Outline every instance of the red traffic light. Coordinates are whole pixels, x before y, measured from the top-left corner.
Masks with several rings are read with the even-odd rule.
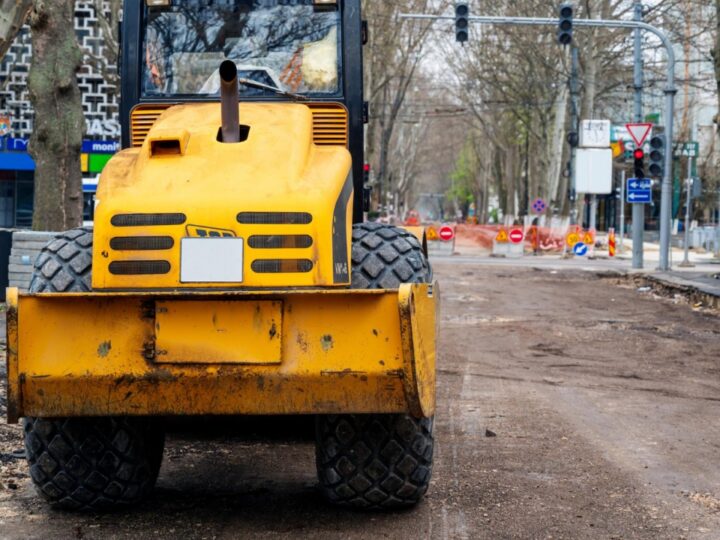
[[[369,163],[365,163],[363,169],[365,173],[369,173],[370,171],[370,165]]]
[[[639,149],[634,150],[633,156],[634,154],[634,159],[639,160],[640,160],[644,159],[645,155],[644,151],[645,150],[637,148]]]

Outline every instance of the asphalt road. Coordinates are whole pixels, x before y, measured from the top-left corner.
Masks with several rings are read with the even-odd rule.
[[[432,486],[425,502],[411,512],[372,514],[340,511],[326,505],[316,491],[311,421],[207,422],[175,428],[169,437],[156,493],[140,509],[103,515],[78,515],[49,511],[36,497],[28,481],[24,464],[10,454],[21,447],[20,428],[0,423],[0,537],[5,538],[442,538],[720,538],[720,423],[720,317],[716,312],[694,309],[680,298],[669,299],[638,291],[620,278],[602,278],[592,272],[476,265],[465,261],[461,264],[436,264],[443,295],[439,362],[436,460]]]

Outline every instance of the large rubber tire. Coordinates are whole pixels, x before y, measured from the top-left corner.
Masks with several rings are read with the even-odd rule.
[[[352,243],[352,289],[397,289],[403,283],[428,283],[432,281],[432,271],[421,244],[414,235],[406,230],[391,226],[374,223],[362,223],[353,226]]]
[[[160,467],[164,446],[164,429],[158,420],[150,418],[101,417],[97,418],[29,418],[24,419],[25,446],[31,477],[38,491],[53,507],[69,510],[100,510],[137,503],[153,489]],[[59,234],[43,248],[36,260],[29,290],[33,292],[47,292],[62,293],[91,291],[93,229],[83,227]]]
[[[422,499],[428,488],[432,471],[434,441],[432,418],[417,419],[405,414],[350,414],[334,416],[318,416],[316,420],[316,461],[321,490],[328,500],[339,505],[364,509],[388,509],[414,506]],[[402,229],[374,223],[362,223],[353,226],[352,265],[352,289],[397,289],[403,283],[426,283],[432,281],[432,271],[420,243],[414,235]]]
[[[35,262],[33,273],[29,288],[30,292],[87,292],[91,290],[92,253],[93,233],[92,228],[85,227],[75,229],[59,234],[42,249]]]
[[[29,418],[24,419],[25,446],[32,480],[40,494],[55,508],[67,510],[103,510],[138,503],[152,491],[160,468],[164,444],[164,432],[156,420],[149,418],[129,418],[101,417],[97,418]]]

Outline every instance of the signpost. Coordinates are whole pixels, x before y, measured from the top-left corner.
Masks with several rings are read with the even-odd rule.
[[[630,123],[626,125],[626,129],[639,149],[641,148],[651,132],[653,124],[647,123]]]
[[[533,211],[537,214],[542,214],[547,208],[547,206],[545,202],[542,198],[538,198],[533,202],[532,207]]]
[[[640,179],[632,178],[627,181],[627,185],[626,202],[632,204],[646,204],[652,202],[652,180],[644,178]]]
[[[439,230],[438,233],[441,240],[446,242],[452,240],[455,235],[453,228],[447,225],[443,225]]]
[[[588,251],[588,245],[582,242],[578,242],[573,248],[573,253],[578,256],[583,256],[587,255]]]
[[[521,243],[524,239],[524,234],[522,230],[520,229],[514,229],[510,231],[509,238],[512,243],[517,244]]]

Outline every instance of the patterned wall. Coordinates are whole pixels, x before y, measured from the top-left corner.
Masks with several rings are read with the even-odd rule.
[[[118,89],[112,84],[107,82],[97,67],[101,67],[94,61],[98,58],[109,73],[116,73],[115,65],[109,65],[105,59],[103,34],[91,2],[76,2],[75,25],[78,41],[85,54],[85,60],[78,76],[87,125],[86,139],[103,140],[119,140],[120,135]],[[11,119],[12,131],[11,136],[18,138],[29,138],[32,131],[33,113],[29,100],[26,81],[30,66],[32,50],[29,29],[26,25],[18,36],[4,59],[0,63],[0,116],[8,115]]]

